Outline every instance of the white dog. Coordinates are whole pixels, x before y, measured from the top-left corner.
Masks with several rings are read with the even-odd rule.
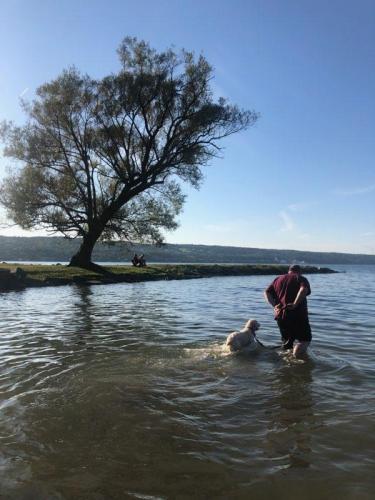
[[[244,350],[253,350],[259,342],[256,338],[255,333],[260,327],[259,322],[253,319],[247,321],[243,329],[230,333],[226,340],[225,347],[230,349],[231,352],[236,352]]]

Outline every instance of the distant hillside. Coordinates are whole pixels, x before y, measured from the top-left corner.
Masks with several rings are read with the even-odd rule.
[[[297,262],[309,264],[375,264],[375,255],[352,254],[288,250],[264,249],[222,246],[169,244],[162,247],[157,247],[149,245],[135,245],[131,247],[121,243],[97,244],[94,253],[94,260],[98,262],[108,261],[119,262],[126,262],[130,260],[134,252],[144,253],[148,262],[207,263],[282,263]],[[0,236],[0,261],[43,261],[68,262],[79,246],[79,240],[69,240],[59,237],[12,237]]]

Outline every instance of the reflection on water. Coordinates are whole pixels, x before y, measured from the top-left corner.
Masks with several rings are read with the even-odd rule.
[[[290,468],[294,467],[307,468],[311,466],[311,430],[317,426],[313,411],[313,400],[311,392],[313,362],[310,358],[307,362],[300,363],[291,361],[287,366],[283,365],[275,372],[276,376],[274,382],[275,401],[268,435],[269,456],[274,461],[276,469]]]
[[[265,498],[269,499],[318,498],[372,499],[374,491],[373,469],[374,461],[373,339],[374,319],[367,316],[369,301],[374,307],[373,275],[355,271],[342,275],[312,276],[311,316],[314,332],[314,343],[309,361],[297,362],[272,350],[262,350],[238,356],[228,355],[221,347],[227,334],[253,315],[262,322],[259,338],[271,346],[279,341],[271,312],[261,295],[270,277],[226,278],[178,282],[160,282],[89,287],[70,287],[29,290],[2,295],[0,402],[0,494],[5,498],[67,499],[148,498]],[[363,287],[367,289],[365,302],[359,296]]]

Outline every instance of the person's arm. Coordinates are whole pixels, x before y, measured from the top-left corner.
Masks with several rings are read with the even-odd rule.
[[[273,307],[275,307],[276,306],[278,302],[273,293],[271,293],[268,289],[264,291],[264,296],[267,302]]]
[[[278,300],[275,293],[273,293],[272,288],[271,290],[270,287],[265,290],[264,295],[265,298],[268,303],[274,308],[274,312],[276,316],[280,313],[280,311],[282,308],[282,306]]]
[[[287,308],[292,310],[297,308],[300,304],[306,297],[309,293],[309,289],[304,285],[301,285],[301,286],[293,303],[291,303],[287,304]]]
[[[264,296],[267,302],[273,307],[278,306],[280,303],[274,288],[273,283],[272,284],[268,286],[268,287],[264,292]]]

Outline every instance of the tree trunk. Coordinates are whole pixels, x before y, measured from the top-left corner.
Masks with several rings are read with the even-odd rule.
[[[102,274],[109,273],[104,268],[92,262],[92,255],[93,249],[98,238],[90,233],[84,236],[80,247],[76,254],[73,255],[70,261],[69,266],[73,266],[101,273]]]

